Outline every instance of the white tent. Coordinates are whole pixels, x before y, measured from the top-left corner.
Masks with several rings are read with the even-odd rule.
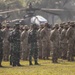
[[[34,23],[38,25],[47,23],[48,21],[43,17],[39,15],[35,16],[31,18],[31,23],[34,24]]]

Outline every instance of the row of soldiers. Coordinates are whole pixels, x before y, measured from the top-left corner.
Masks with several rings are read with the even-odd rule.
[[[9,59],[9,55],[10,57],[10,65],[15,66],[20,66],[20,58],[24,60],[28,60],[29,58],[29,64],[32,65],[32,56],[34,56],[35,65],[38,65],[38,61],[37,61],[38,59],[36,58],[43,59],[49,59],[50,55],[52,55],[52,61],[53,63],[57,63],[58,58],[68,59],[66,60],[70,61],[74,61],[74,54],[75,56],[74,51],[75,53],[74,49],[75,37],[75,23],[73,22],[68,22],[66,23],[56,24],[52,27],[47,23],[43,24],[39,26],[38,26],[35,24],[34,24],[30,26],[26,25],[20,30],[20,26],[19,24],[15,24],[15,26],[13,30],[12,31],[10,30],[8,24],[5,29],[0,28],[1,32],[0,30],[0,36],[3,36],[0,39],[1,40],[0,45],[1,50],[0,48],[1,57],[0,55],[1,58],[0,59],[2,63],[2,56],[3,58],[3,59],[8,61]],[[0,62],[0,65],[1,65],[1,63]],[[0,26],[1,28],[1,24]]]
[[[58,24],[56,24],[51,32],[50,39],[53,45],[53,52],[52,61],[53,63],[57,63],[58,58],[67,59],[69,61],[74,61],[75,50],[74,46],[75,42],[75,22],[66,22],[68,23],[64,23],[60,24],[60,28]]]

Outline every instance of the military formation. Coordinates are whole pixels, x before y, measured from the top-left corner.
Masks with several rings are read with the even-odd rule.
[[[61,59],[70,61],[74,61],[75,51],[75,45],[74,47],[75,43],[75,22],[68,22],[66,23],[56,24],[52,26],[47,23],[41,24],[39,26],[35,24],[27,25],[23,25],[25,26],[19,27],[21,26],[20,23],[16,23],[12,29],[9,25],[10,24],[6,24],[6,25],[4,28],[0,22],[0,67],[4,67],[2,65],[2,60],[6,61],[10,61],[10,65],[14,67],[15,66],[23,66],[20,64],[20,60],[23,60],[28,61],[29,59],[29,65],[33,65],[32,61],[34,57],[34,64],[37,65],[41,65],[38,63],[38,59],[47,60],[48,60],[52,59],[52,63],[58,63],[58,59],[60,58]]]

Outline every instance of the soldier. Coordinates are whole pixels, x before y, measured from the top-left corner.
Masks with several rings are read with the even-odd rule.
[[[64,28],[61,33],[61,41],[62,53],[62,57],[63,59],[67,59],[67,53],[68,49],[66,48],[68,48],[68,44],[66,34],[68,28],[68,24],[65,24]]]
[[[28,29],[29,29],[27,25],[25,25],[24,30],[21,34],[21,39],[22,51],[22,58],[23,60],[27,60],[28,58],[29,53],[28,46]]]
[[[58,30],[59,30],[60,35],[62,31],[65,24],[66,23],[61,23]]]
[[[12,62],[12,66],[21,66],[20,63],[20,34],[19,27],[19,23],[16,23],[15,26],[15,28],[12,32],[9,38],[9,40],[11,43],[11,50]]]
[[[29,65],[33,65],[32,62],[32,56],[34,56],[35,65],[39,65],[38,62],[38,58],[37,60],[38,54],[37,41],[37,25],[35,24],[32,25],[32,30],[30,30],[28,38],[28,42],[30,46],[29,57]]]
[[[62,56],[62,46],[61,41],[62,43],[61,38],[61,33],[65,24],[66,23],[61,23],[58,30],[59,30],[60,40],[59,38],[60,46],[59,44],[60,48],[59,53],[59,57],[62,58],[61,54]]]
[[[47,23],[43,26],[45,27],[41,30],[41,34],[42,44],[42,57],[45,61],[45,59],[49,59],[50,53],[50,31],[48,27],[49,27],[48,23]]]
[[[9,56],[10,64],[11,66],[13,63],[13,58],[12,60],[13,56],[13,55],[11,51],[12,51],[13,47],[13,42],[11,41],[12,37],[11,37],[13,29],[12,29],[9,34],[8,40],[10,44],[10,49],[9,53],[10,57]]]
[[[68,42],[68,61],[74,61],[74,45],[75,35],[74,30],[75,32],[75,24],[72,22],[71,21],[70,27],[68,29],[66,33]]]
[[[57,24],[55,24],[55,28],[56,29],[52,30],[50,38],[51,42],[52,40],[53,50],[52,61],[53,63],[57,63],[57,62],[59,55],[58,56],[59,52],[59,29],[58,31],[59,25]]]
[[[43,23],[41,26],[40,24],[40,28],[38,30],[38,41],[39,53],[39,59],[42,59],[42,40],[41,35],[41,31],[44,27]]]
[[[3,45],[3,57],[4,61],[8,61],[9,60],[9,56],[10,44],[8,40],[10,29],[9,31],[9,26],[7,25],[5,29],[3,31],[3,38],[4,36]]]
[[[1,65],[2,62],[3,56],[3,33],[1,29],[2,29],[2,24],[0,23],[0,67],[4,67]]]

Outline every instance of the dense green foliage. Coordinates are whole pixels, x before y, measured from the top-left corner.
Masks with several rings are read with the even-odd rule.
[[[22,7],[21,6],[25,7],[29,4],[27,3],[33,2],[34,4],[38,2],[39,3],[43,0],[0,0],[0,10],[2,7],[2,9],[9,6],[10,7],[12,3],[12,7],[15,3],[15,7],[20,7],[18,6]]]

